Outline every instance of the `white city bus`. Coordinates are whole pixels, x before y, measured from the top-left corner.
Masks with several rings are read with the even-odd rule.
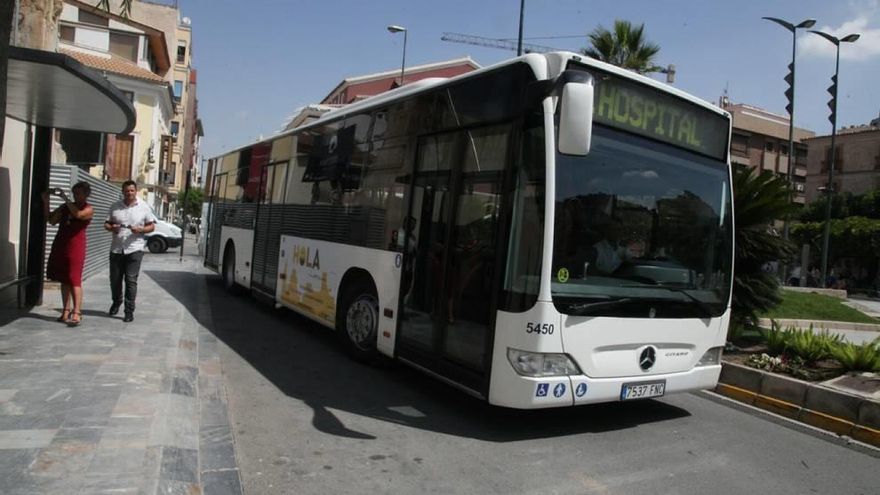
[[[648,78],[572,53],[530,54],[454,78],[424,80],[345,106],[301,127],[215,158],[205,264],[221,273],[226,288],[242,289],[302,314],[336,331],[349,351],[360,360],[392,357],[496,405],[517,408],[538,408],[646,398],[716,386],[730,314],[733,238],[729,155],[730,115],[712,105]]]

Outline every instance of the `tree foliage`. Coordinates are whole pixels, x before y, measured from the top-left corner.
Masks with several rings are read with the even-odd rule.
[[[880,219],[876,219],[856,216],[831,220],[829,240],[829,260],[846,257],[869,259],[880,255]],[[790,233],[793,239],[800,244],[809,244],[814,252],[821,252],[822,240],[824,229],[824,221],[793,223]]]
[[[769,261],[786,261],[797,252],[793,244],[783,239],[772,227],[773,222],[795,211],[797,207],[790,201],[790,193],[786,179],[767,170],[757,175],[751,168],[736,168],[733,173],[735,229],[735,250],[733,296],[733,324],[738,325],[751,325],[756,323],[756,313],[769,309],[780,302],[778,283],[774,275],[763,270],[763,266]]]
[[[203,190],[200,188],[191,188],[185,195],[183,199],[184,205],[184,213],[193,218],[200,217],[202,212],[203,194]]]
[[[880,219],[880,189],[876,189],[860,195],[855,195],[849,192],[834,195],[832,201],[831,219],[839,219],[854,216],[876,219]],[[824,222],[828,202],[827,196],[823,196],[805,207],[799,216],[801,222]]]
[[[656,72],[662,69],[653,62],[660,49],[659,45],[648,42],[644,33],[644,23],[636,27],[628,21],[618,19],[614,21],[613,32],[600,26],[587,36],[592,46],[582,49],[584,55],[627,69],[640,73]]]

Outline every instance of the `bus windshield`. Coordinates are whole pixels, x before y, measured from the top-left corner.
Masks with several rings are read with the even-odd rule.
[[[726,164],[695,153],[595,124],[591,152],[582,157],[557,154],[555,224],[551,286],[554,304],[561,313],[573,315],[673,318],[717,317],[726,311],[730,291],[732,263],[732,230],[730,184]]]

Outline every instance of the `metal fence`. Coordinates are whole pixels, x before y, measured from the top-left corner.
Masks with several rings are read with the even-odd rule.
[[[113,203],[121,198],[121,190],[119,186],[99,179],[83,171],[76,166],[52,164],[50,171],[50,188],[63,188],[72,199],[71,187],[82,180],[89,183],[91,187],[91,194],[87,201],[94,208],[94,215],[92,221],[86,230],[87,242],[85,262],[83,270],[83,280],[99,272],[108,266],[110,248],[112,237],[103,227],[103,222],[107,218],[110,207]],[[52,243],[58,230],[58,226],[49,225],[47,229],[46,258],[47,260]],[[50,211],[61,205],[61,199],[53,194],[50,198]]]

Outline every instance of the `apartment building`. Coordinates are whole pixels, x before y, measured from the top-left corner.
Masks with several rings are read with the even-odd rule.
[[[163,210],[167,218],[174,219],[181,213],[182,203],[179,198],[186,188],[187,171],[196,175],[201,161],[200,142],[203,135],[202,124],[198,116],[197,89],[197,73],[193,66],[193,39],[191,18],[183,16],[176,0],[133,0],[130,19],[151,26],[163,32],[167,40],[166,48],[168,57],[171,62],[170,68],[163,75],[163,79],[172,87],[174,114],[169,126],[169,133],[160,144],[161,155],[166,158],[162,161],[155,188],[162,193]],[[111,0],[112,11],[118,11],[120,0]]]
[[[787,175],[789,163],[789,118],[746,104],[733,104],[726,97],[722,97],[719,102],[720,107],[730,112],[733,118],[733,127],[731,139],[731,163],[744,165],[760,171],[769,170],[781,175]],[[794,200],[802,205],[807,199],[807,179],[808,147],[803,140],[816,136],[813,131],[795,127],[793,137],[795,151],[791,176],[793,188],[795,193]]]
[[[835,149],[833,191],[841,193],[846,192],[857,195],[876,189],[880,189],[880,117],[867,124],[844,127],[838,130],[835,140]],[[820,198],[827,185],[831,154],[831,135],[811,137],[805,141],[809,150],[808,155],[806,183],[807,202]]]
[[[119,183],[132,178],[142,185],[141,194],[160,214],[164,213],[162,192],[158,187],[164,157],[160,152],[163,141],[170,135],[175,112],[172,89],[164,77],[171,67],[165,34],[159,29],[108,12],[77,0],[65,0],[58,24],[58,52],[68,55],[84,65],[100,72],[126,95],[134,106],[137,117],[135,128],[127,135],[111,135],[65,130],[57,130],[57,138],[63,151],[63,157],[55,160],[76,165],[103,179]]]
[[[469,57],[465,57],[404,68],[403,75],[399,69],[346,78],[339,83],[323,98],[319,104],[313,104],[297,109],[285,124],[282,130],[292,129],[317,118],[328,111],[396,88],[404,84],[410,84],[417,81],[433,77],[451,78],[480,68],[479,64]]]

